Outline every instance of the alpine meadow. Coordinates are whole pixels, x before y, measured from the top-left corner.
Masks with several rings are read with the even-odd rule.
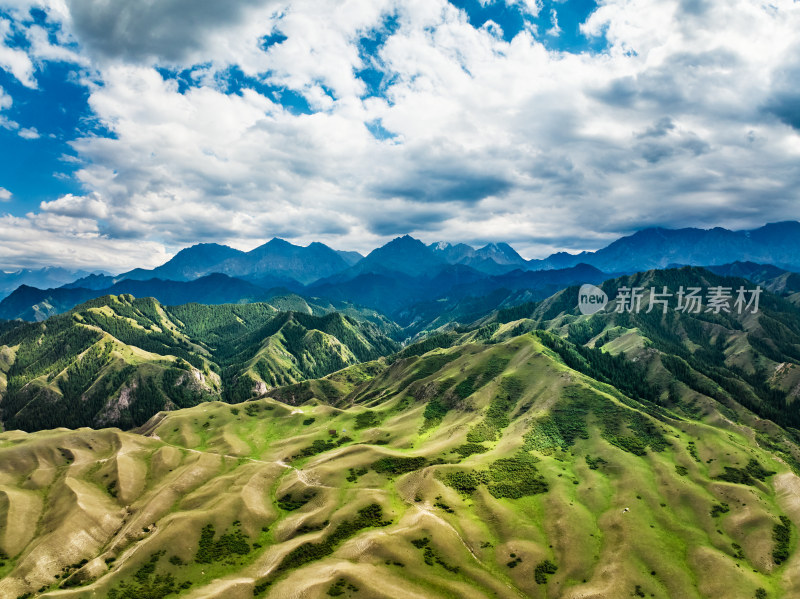
[[[793,0],[292,0],[0,0],[0,599],[800,599],[800,2]]]

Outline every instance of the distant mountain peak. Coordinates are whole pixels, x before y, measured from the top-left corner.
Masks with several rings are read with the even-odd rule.
[[[417,252],[424,255],[434,256],[433,251],[421,241],[408,235],[395,238],[384,245],[374,250],[365,259],[369,259],[370,257],[383,256],[405,252]]]
[[[501,241],[496,243],[490,243],[479,249],[474,253],[478,257],[488,259],[503,265],[517,265],[522,266],[527,262],[508,244]]]
[[[298,247],[290,242],[278,237],[274,237],[264,245],[275,246],[289,246]]]
[[[392,245],[408,245],[421,246],[426,247],[424,243],[408,234],[395,238],[384,246],[385,247]]]

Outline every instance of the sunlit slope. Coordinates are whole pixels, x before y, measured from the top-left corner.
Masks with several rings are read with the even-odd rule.
[[[190,336],[208,349],[222,373],[225,400],[236,403],[279,386],[291,384],[305,379],[320,377],[349,366],[392,353],[398,349],[398,345],[383,334],[378,326],[366,320],[358,321],[341,313],[335,312],[318,316],[296,312],[253,313],[265,305],[254,304],[239,306],[203,306],[194,304],[169,309],[171,315],[176,317]]]
[[[154,299],[136,300],[129,296],[109,296],[86,304],[67,314],[54,317],[43,323],[25,323],[0,336],[0,353],[5,357],[3,369],[7,372],[7,388],[2,390],[0,409],[5,427],[35,430],[42,428],[115,425],[130,427],[142,423],[158,410],[188,407],[220,395],[220,380],[210,367],[208,355],[181,333]]]
[[[99,298],[41,323],[25,323],[0,334],[0,415],[6,429],[36,430],[56,427],[115,426],[126,428],[141,425],[158,411],[191,407],[207,400],[222,399],[236,403],[256,396],[276,386],[325,375],[339,369],[396,351],[397,345],[383,334],[377,325],[336,313],[316,315],[281,311],[269,304],[203,306],[196,304],[166,308],[151,298],[138,299],[124,295]]]
[[[293,389],[310,391],[311,397],[294,397],[294,406],[269,398],[233,406],[215,402],[155,417],[138,435],[111,430],[0,434],[0,549],[4,554],[0,596],[89,597],[359,597],[622,597],[626,596],[751,598],[762,588],[770,598],[800,594],[797,572],[798,477],[757,443],[750,427],[721,419],[693,420],[635,400],[570,369],[532,334],[493,343],[468,343],[386,363],[363,364]],[[338,408],[319,400],[334,389]],[[508,330],[500,328],[491,341],[501,340]]]
[[[528,304],[500,311],[484,321],[485,326],[495,326],[525,318],[531,319],[530,327],[546,329],[578,345],[624,356],[646,366],[648,382],[655,386],[671,406],[688,414],[701,413],[709,406],[737,408],[735,404],[744,406],[763,417],[793,428],[800,428],[800,414],[793,404],[800,391],[800,310],[785,299],[767,292],[762,293],[758,313],[745,310],[740,314],[732,304],[729,312],[713,313],[705,304],[699,313],[675,311],[676,299],[672,298],[670,307],[664,315],[661,305],[650,307],[649,290],[666,288],[674,293],[681,287],[697,287],[705,291],[715,286],[755,288],[753,284],[741,279],[718,276],[704,269],[687,268],[641,273],[605,282],[602,286],[611,299],[622,286],[645,288],[644,297],[639,312],[617,312],[617,302],[612,301],[605,311],[591,316],[582,316],[577,309],[577,288],[566,289],[539,304]]]

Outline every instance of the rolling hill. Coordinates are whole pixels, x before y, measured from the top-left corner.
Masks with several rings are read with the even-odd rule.
[[[591,316],[582,316],[577,309],[578,287],[570,287],[539,303],[530,303],[499,311],[481,321],[483,325],[494,326],[528,317],[535,327],[549,330],[574,343],[581,353],[567,358],[574,364],[585,362],[589,351],[600,350],[607,355],[623,355],[626,359],[646,365],[647,381],[673,399],[674,408],[684,401],[682,409],[703,411],[703,407],[694,403],[721,405],[742,404],[762,416],[789,427],[800,428],[800,422],[793,404],[800,390],[800,309],[786,299],[767,292],[761,294],[758,312],[708,312],[705,302],[698,313],[676,311],[676,298],[664,314],[662,304],[650,311],[649,293],[645,293],[639,312],[618,312],[617,292],[622,287],[677,291],[680,287],[706,290],[717,286],[752,289],[756,286],[744,279],[718,276],[705,269],[685,267],[680,269],[656,270],[606,281],[600,286],[612,300],[606,310]]]
[[[641,384],[647,366],[614,357],[604,376],[618,387],[571,368],[564,358],[580,346],[545,331],[523,332],[536,324],[529,319],[432,337],[389,358],[360,364],[319,379],[273,390],[269,397],[233,406],[215,402],[156,416],[135,433],[109,429],[0,434],[0,595],[13,597],[92,598],[332,597],[409,598],[592,598],[627,597],[747,599],[787,597],[799,594],[797,541],[800,479],[785,458],[799,455],[795,434],[761,419],[742,406],[710,402],[705,411],[688,414],[666,395]],[[765,434],[781,442],[780,452],[760,442]]]

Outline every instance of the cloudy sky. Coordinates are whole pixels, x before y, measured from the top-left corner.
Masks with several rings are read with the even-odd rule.
[[[51,264],[119,270],[160,264],[180,247],[212,240],[248,250],[275,236],[304,244],[317,239],[339,249],[369,250],[398,235],[409,233],[426,241],[510,241],[525,257],[542,257],[556,250],[598,249],[618,236],[649,226],[747,228],[800,217],[800,2],[785,0],[149,0],[0,0],[0,268]]]

